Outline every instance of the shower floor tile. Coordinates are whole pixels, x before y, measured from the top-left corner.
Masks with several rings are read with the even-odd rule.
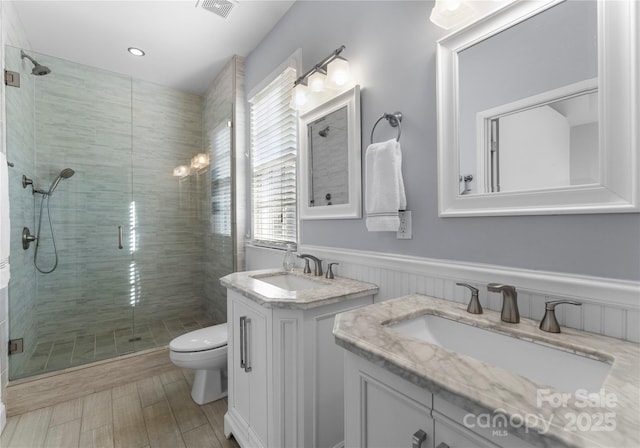
[[[193,330],[213,325],[209,319],[199,316],[183,316],[137,326],[134,333],[131,327],[123,327],[121,321],[117,328],[107,331],[103,330],[95,334],[87,334],[85,330],[76,335],[65,333],[63,339],[57,339],[53,341],[39,341],[29,359],[21,371],[17,372],[14,379],[22,378],[111,358],[117,356],[167,345],[173,338]]]

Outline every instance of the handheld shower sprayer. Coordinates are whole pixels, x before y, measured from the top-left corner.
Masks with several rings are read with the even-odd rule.
[[[74,170],[70,168],[66,168],[61,171],[61,172],[51,185],[49,189],[46,194],[51,195],[58,185],[62,179],[67,179],[71,177],[75,174]]]
[[[52,183],[48,191],[38,190],[33,191],[42,194],[40,205],[40,210],[38,222],[37,236],[35,239],[34,265],[38,271],[44,274],[48,274],[52,272],[57,268],[58,262],[58,257],[50,211],[49,206],[50,197],[59,184],[61,180],[70,178],[76,173],[72,168],[64,168]],[[47,206],[47,211],[51,235],[51,239],[53,247],[55,260],[53,267],[47,270],[42,268],[38,265],[38,258],[39,248],[41,241],[41,228],[43,213],[43,207],[46,200]]]

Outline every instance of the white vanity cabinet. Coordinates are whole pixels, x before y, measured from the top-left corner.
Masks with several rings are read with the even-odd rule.
[[[243,448],[266,447],[314,447],[331,448],[342,445],[344,437],[344,352],[335,344],[332,332],[335,314],[373,303],[373,290],[362,296],[309,307],[283,303],[260,303],[228,288],[227,301],[229,334],[228,347],[228,410],[224,420],[226,436],[232,434]]]
[[[424,389],[348,351],[345,356],[345,448],[363,447],[398,448],[493,448],[502,446],[512,448],[533,448],[531,444],[504,431],[495,433],[490,429],[471,430],[464,425],[467,412]],[[473,424],[474,420],[467,417],[468,422]]]

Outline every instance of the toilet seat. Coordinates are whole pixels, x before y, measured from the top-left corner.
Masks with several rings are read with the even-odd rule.
[[[175,338],[171,341],[169,347],[172,352],[186,353],[197,352],[210,350],[226,346],[228,341],[227,324],[221,324],[204,328],[190,332]]]

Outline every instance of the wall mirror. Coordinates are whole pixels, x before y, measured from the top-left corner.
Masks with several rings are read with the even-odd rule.
[[[636,40],[640,9],[633,0],[609,1],[542,0],[534,2],[518,1],[438,41],[438,195],[440,216],[461,216],[633,212],[640,211],[638,132],[632,117],[638,117],[638,86],[639,60]]]
[[[299,119],[299,201],[300,219],[340,219],[361,217],[361,148],[360,94],[359,85],[301,115]]]

